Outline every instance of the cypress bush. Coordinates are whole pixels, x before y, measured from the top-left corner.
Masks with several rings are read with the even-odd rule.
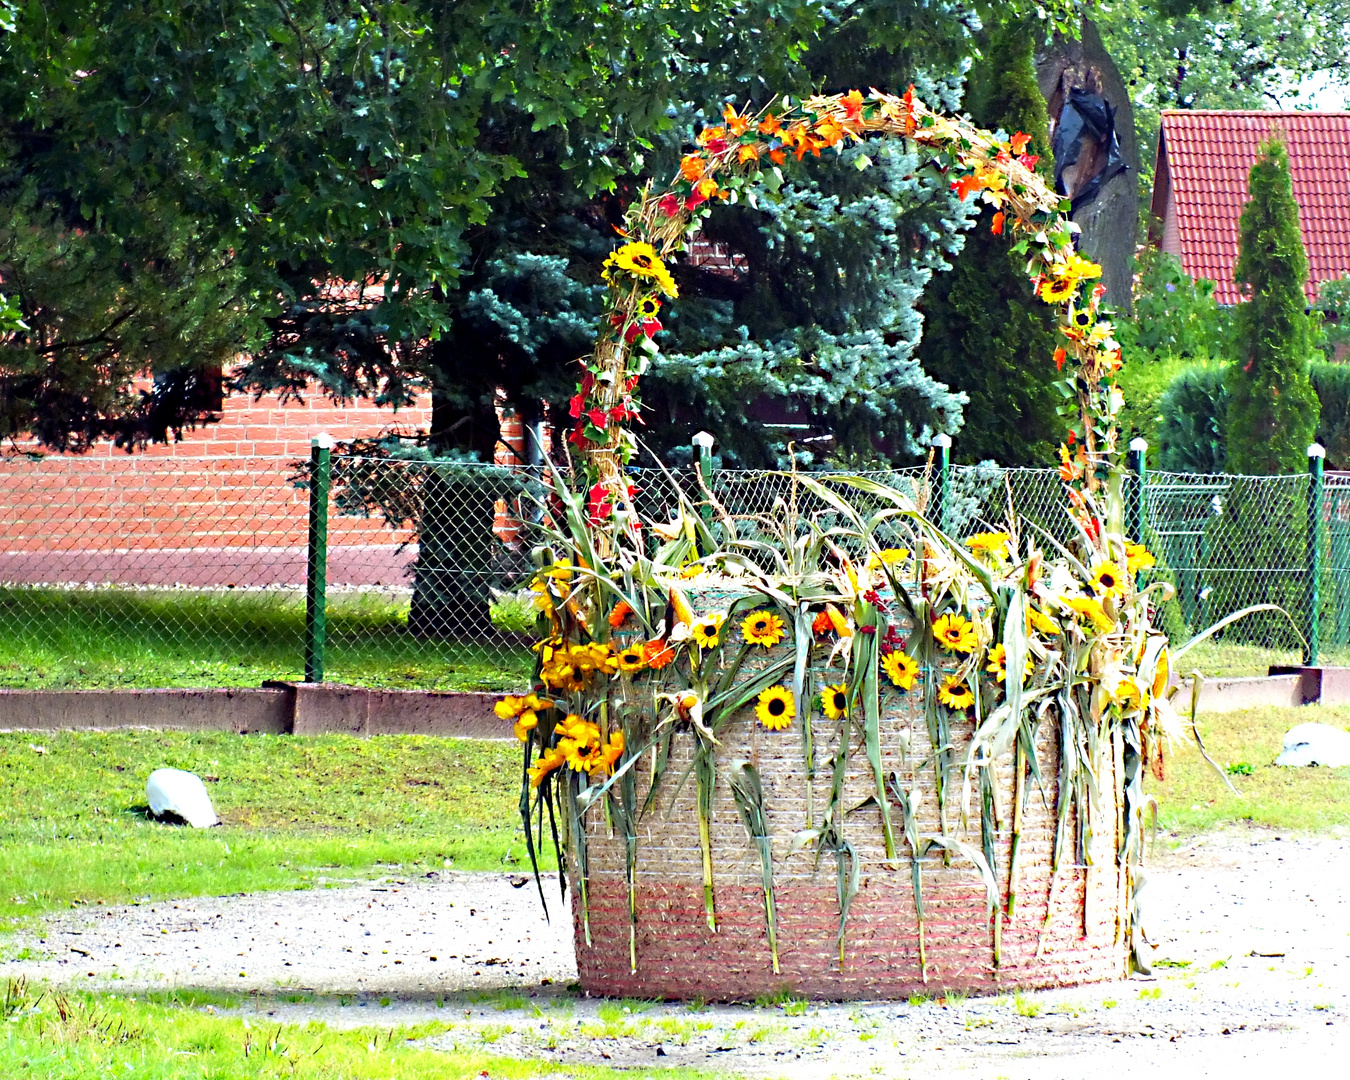
[[[1247,300],[1236,308],[1235,362],[1229,370],[1228,469],[1243,475],[1265,475],[1301,472],[1306,468],[1306,449],[1315,434],[1318,405],[1309,377],[1309,366],[1314,350],[1314,321],[1308,314],[1304,289],[1309,268],[1302,242],[1286,150],[1279,140],[1264,142],[1249,175],[1249,200],[1242,211],[1235,279],[1247,287]]]
[[[986,206],[949,271],[935,276],[926,290],[922,304],[925,320],[918,356],[925,371],[968,397],[963,425],[955,444],[958,460],[969,463],[991,458],[1006,466],[1048,464],[1060,437],[1057,398],[1049,386],[1056,341],[1052,309],[1034,297],[1025,280],[1025,257],[1011,254],[1007,236],[992,234],[993,211]],[[995,32],[984,60],[972,76],[967,100],[972,117],[981,126],[1011,135],[1021,131],[1033,136],[1027,151],[1050,162],[1046,106],[1035,79],[1032,36],[1016,22]]]

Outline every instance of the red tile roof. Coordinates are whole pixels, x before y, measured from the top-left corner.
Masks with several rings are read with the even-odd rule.
[[[1299,206],[1302,234],[1310,265],[1309,299],[1315,298],[1317,283],[1350,273],[1350,112],[1307,112],[1178,110],[1163,111],[1153,212],[1164,217],[1166,196],[1160,189],[1169,186],[1174,209],[1164,220],[1176,235],[1165,237],[1164,248],[1179,254],[1184,269],[1193,277],[1216,281],[1216,299],[1225,305],[1241,299],[1233,279],[1240,213],[1248,198],[1247,176],[1262,141],[1277,131],[1282,133],[1289,153],[1294,193]]]

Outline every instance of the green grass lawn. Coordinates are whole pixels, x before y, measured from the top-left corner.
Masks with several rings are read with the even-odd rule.
[[[1276,767],[1272,763],[1281,751],[1284,732],[1299,723],[1316,722],[1342,728],[1350,727],[1350,706],[1310,706],[1299,708],[1268,707],[1199,716],[1199,731],[1212,758],[1225,767],[1251,766],[1251,775],[1232,775],[1231,781],[1242,797],[1234,796],[1201,757],[1194,746],[1175,746],[1166,756],[1164,782],[1149,778],[1145,785],[1159,802],[1160,823],[1168,829],[1189,834],[1224,825],[1248,823],[1282,829],[1305,831],[1350,824],[1350,769]]]
[[[10,984],[11,1000],[3,1001],[4,986],[0,986],[0,1075],[7,1080],[92,1080],[111,1076],[140,1080],[180,1080],[191,1077],[219,1080],[456,1080],[487,1076],[500,1080],[556,1076],[587,1080],[649,1079],[692,1080],[714,1074],[678,1069],[621,1070],[520,1060],[493,1055],[487,1042],[482,1050],[429,1050],[408,1042],[441,1033],[450,1025],[433,1022],[405,1028],[334,1028],[316,1022],[304,1026],[258,1023],[258,1019],[214,1014],[207,1009],[238,1006],[238,1000],[184,992],[135,998],[93,994],[45,995]]]
[[[409,875],[443,869],[498,870],[528,866],[517,810],[520,751],[516,743],[411,736],[351,737],[240,736],[228,733],[123,732],[0,733],[0,922],[72,905],[312,887],[324,880],[368,876],[384,866]],[[204,778],[224,827],[196,830],[159,824],[145,817],[145,782],[151,770],[163,766],[187,769]]]
[[[0,588],[0,688],[48,688],[256,686],[268,679],[299,679],[303,673],[304,596],[294,592],[173,590]],[[525,687],[533,655],[504,641],[421,640],[406,632],[408,597],[374,593],[331,593],[328,602],[328,645],[325,676],[331,681],[375,687],[506,691]]]

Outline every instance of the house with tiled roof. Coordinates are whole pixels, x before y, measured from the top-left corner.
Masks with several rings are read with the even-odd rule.
[[[1247,178],[1263,141],[1278,133],[1288,147],[1294,195],[1299,207],[1302,236],[1311,271],[1306,293],[1312,302],[1321,282],[1350,274],[1350,112],[1286,112],[1243,110],[1178,110],[1163,111],[1153,192],[1154,244],[1178,257],[1184,270],[1193,278],[1214,280],[1216,300],[1225,305],[1238,303],[1242,297],[1232,275],[1238,252],[1239,219],[1248,197]]]

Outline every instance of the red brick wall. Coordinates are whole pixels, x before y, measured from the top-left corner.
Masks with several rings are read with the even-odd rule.
[[[107,443],[84,455],[48,455],[36,461],[20,456],[0,457],[0,581],[253,586],[303,583],[308,494],[288,481],[292,463],[309,457],[311,437],[325,431],[339,440],[375,435],[395,425],[410,432],[430,426],[430,396],[398,412],[364,403],[340,408],[316,393],[300,404],[236,395],[225,398],[221,422],[185,434],[182,442],[152,446],[131,456]],[[415,547],[395,550],[411,536],[390,530],[379,520],[330,515],[330,584],[404,584]]]

